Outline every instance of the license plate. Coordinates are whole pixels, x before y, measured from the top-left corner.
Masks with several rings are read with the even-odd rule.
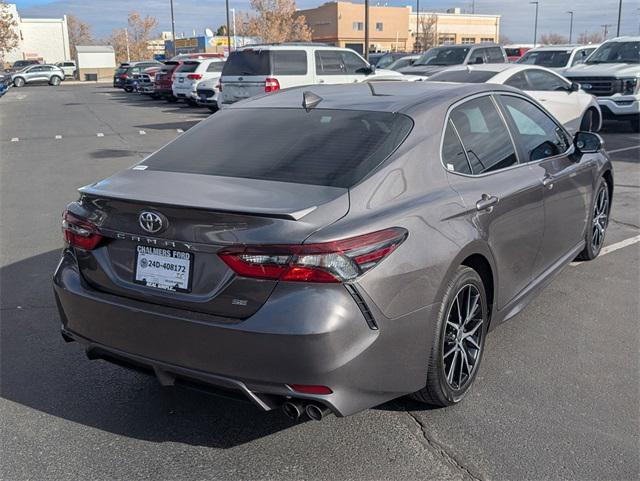
[[[179,78],[179,83],[183,83],[184,82],[184,78],[180,77],[182,78]]]
[[[189,292],[192,263],[192,253],[148,246],[138,245],[136,249],[136,255],[134,275],[134,282],[140,284],[150,287],[177,292]]]

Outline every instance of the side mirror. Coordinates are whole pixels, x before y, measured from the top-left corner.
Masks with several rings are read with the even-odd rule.
[[[595,153],[601,150],[604,145],[604,141],[601,136],[592,132],[580,131],[575,134],[574,139],[574,145],[577,151],[582,154],[589,153]]]
[[[476,56],[473,63],[476,64],[483,64],[484,62],[484,61],[483,57],[478,56],[477,58]]]
[[[571,83],[568,90],[570,91],[568,92],[574,92],[579,91],[581,87],[579,83],[575,82],[571,82]]]
[[[376,70],[376,66],[372,64],[370,64],[368,69],[363,69],[366,71],[364,72],[367,76],[368,75],[374,74]]]

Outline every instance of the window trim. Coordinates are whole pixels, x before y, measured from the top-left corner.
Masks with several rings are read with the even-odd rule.
[[[439,154],[441,167],[448,173],[470,178],[477,178],[484,177],[521,167],[527,167],[531,163],[522,163],[520,160],[521,154],[521,150],[515,141],[514,136],[511,130],[511,125],[505,117],[502,109],[494,96],[500,92],[489,91],[475,94],[457,101],[449,107],[446,113],[441,133]],[[450,118],[450,114],[454,109],[463,104],[481,97],[489,97],[497,111],[507,130],[516,157],[517,163],[513,165],[497,170],[478,174],[467,174],[449,170],[444,163],[443,154],[444,137],[446,130],[446,126]],[[457,135],[464,149],[468,159],[467,150],[465,145],[460,136]],[[513,96],[521,97],[518,94]]]

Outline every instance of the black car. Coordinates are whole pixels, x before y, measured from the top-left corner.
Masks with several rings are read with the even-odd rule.
[[[134,75],[138,75],[146,68],[154,66],[161,66],[162,63],[155,61],[140,61],[138,62],[124,63],[120,65],[114,74],[113,83],[113,87],[118,88],[122,88],[129,92],[134,91],[134,86],[132,82]]]
[[[12,67],[6,70],[6,72],[11,73],[17,72],[29,66],[41,63],[39,60],[31,59],[27,60],[19,60],[15,61]]]

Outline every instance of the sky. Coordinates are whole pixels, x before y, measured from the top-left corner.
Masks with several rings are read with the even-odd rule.
[[[132,11],[155,16],[160,22],[160,30],[170,31],[170,11],[169,0],[60,0],[7,0],[16,4],[22,17],[52,16],[59,17],[65,14],[72,14],[91,25],[96,38],[106,38],[113,29],[125,27],[127,14]],[[618,0],[540,0],[538,26],[538,35],[552,32],[568,36],[570,15],[566,12],[570,9],[574,11],[574,37],[583,32],[603,32],[603,24],[610,24],[609,32],[614,35],[617,23]],[[470,13],[474,2],[476,13],[501,15],[501,31],[514,43],[532,43],[533,39],[535,5],[526,0],[459,0],[420,0],[420,11],[444,11],[448,8],[458,7]],[[195,31],[200,36],[206,27],[214,29],[225,23],[225,0],[174,0],[174,7],[177,35],[181,32],[189,36]],[[640,3],[636,0],[623,0],[621,34],[638,35],[640,31]],[[370,5],[383,4],[396,6],[413,5],[415,10],[415,0],[370,0]],[[238,11],[249,11],[249,0],[229,0],[230,6]],[[318,6],[326,0],[297,0],[297,6],[302,9]],[[351,0],[361,4],[363,0]]]

